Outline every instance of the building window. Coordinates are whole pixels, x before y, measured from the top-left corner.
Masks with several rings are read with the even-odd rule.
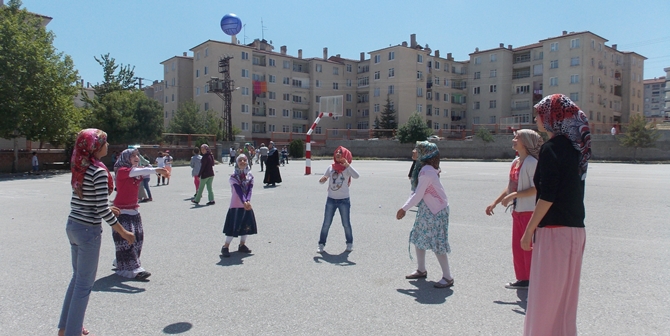
[[[417,71],[417,80],[419,80],[423,78],[423,74],[422,71]]]
[[[379,80],[380,78],[380,71],[376,71],[374,74],[374,78],[375,80]]]
[[[337,67],[333,67],[333,75],[339,75],[339,68]]]
[[[443,100],[446,102],[450,101],[449,100],[449,95],[445,93],[444,95],[443,93]]]
[[[417,112],[421,113],[422,111],[422,104],[417,104]]]
[[[208,68],[206,65],[204,68],[204,75],[207,75],[208,73]]]
[[[274,75],[269,75],[269,82],[271,83],[275,83],[276,81],[276,76]]]
[[[269,66],[276,67],[276,64],[275,59],[270,58],[269,61]]]
[[[247,52],[242,51],[241,54],[241,59],[245,60],[249,59],[249,53]]]
[[[494,93],[497,92],[497,85],[490,85],[490,93]]]
[[[290,62],[291,61],[285,60],[283,62],[283,68],[286,69],[290,69]]]
[[[322,72],[322,65],[320,64],[316,64],[316,68],[315,71],[318,72]]]
[[[172,102],[174,102],[175,98],[174,99],[174,94],[171,95]]]
[[[496,108],[497,104],[497,101],[495,100],[490,100],[489,104],[489,108],[494,109],[492,108]]]
[[[352,94],[346,94],[346,98],[345,98],[347,102],[351,102],[352,100]]]
[[[571,47],[569,48],[573,49],[576,48],[580,48],[580,39],[578,38],[574,39],[571,39],[570,41]]]
[[[244,131],[248,131],[249,129],[249,123],[245,122],[241,122],[241,130]]]
[[[550,69],[554,69],[559,67],[559,65],[558,60],[553,60],[551,61],[550,62]]]
[[[418,97],[422,97],[423,95],[423,89],[424,88],[421,87],[417,88],[417,95]]]
[[[434,125],[433,125],[435,130],[439,130],[439,123],[434,123]]]
[[[165,103],[168,103],[168,98],[166,95],[165,99]]]
[[[318,134],[322,134],[322,127],[318,126],[315,129],[315,133]]]
[[[374,63],[380,63],[381,59],[381,57],[378,53],[377,55],[374,55]]]
[[[275,117],[276,115],[276,109],[274,108],[269,108],[268,111],[268,116]]]
[[[282,112],[282,117],[289,117],[289,113],[290,113],[288,109],[283,109]],[[288,129],[288,126],[284,126],[287,127]],[[289,130],[284,131],[286,132]]]
[[[374,90],[374,96],[376,97],[380,96],[380,89],[379,87],[375,87]]]
[[[176,68],[176,62],[172,62],[172,70],[174,71]]]
[[[380,104],[374,104],[373,111],[376,112],[380,112]]]
[[[480,102],[476,101],[478,102],[474,102],[473,105],[473,109],[478,110],[480,109]]]
[[[579,100],[579,93],[577,92],[573,93],[570,93],[570,99],[574,102],[580,101]]]
[[[347,64],[346,67],[346,71],[348,72],[352,72],[352,66],[351,64]]]
[[[209,104],[210,103],[206,102],[204,104],[204,110],[207,111],[209,110]]]
[[[558,78],[556,77],[550,77],[550,86],[558,86]]]
[[[290,78],[288,77],[284,77],[283,80],[283,84],[288,85],[290,85]]]
[[[480,124],[480,118],[478,117],[473,117],[473,124]]]
[[[388,94],[394,94],[394,85],[389,85],[388,88]]]
[[[209,56],[208,55],[208,48],[205,48],[205,57]]]
[[[490,77],[492,78],[497,77],[497,70],[495,69],[491,70],[490,71]]]
[[[579,66],[580,64],[580,58],[578,57],[572,57],[570,63],[571,66]]]
[[[490,57],[490,62],[496,62],[497,60],[497,54],[493,53],[495,54],[491,54]]]
[[[480,79],[481,78],[481,74],[478,70],[478,72],[476,72],[475,71],[474,76],[475,81],[476,79]]]
[[[274,100],[276,99],[276,92],[270,92],[272,91],[268,92],[269,99]]]
[[[283,101],[290,101],[290,94],[286,93],[284,93],[283,96]]]
[[[194,77],[199,78],[199,69],[196,69],[196,76]]]
[[[388,60],[394,60],[395,56],[395,52],[394,51],[390,51],[388,54]]]
[[[558,42],[552,42],[550,45],[550,51],[555,52],[553,51],[558,51],[558,46],[559,46]]]
[[[440,63],[439,61],[435,61],[435,69],[439,70],[440,68]]]
[[[496,124],[496,116],[490,116],[489,119],[489,124]]]
[[[334,90],[338,90],[339,86],[337,82],[333,82],[333,88]]]
[[[388,73],[388,77],[391,78],[395,76],[394,68],[390,68]]]
[[[249,94],[249,88],[247,87],[242,87],[241,90],[242,90],[241,94],[245,96],[248,96]]]
[[[346,81],[346,85],[347,87],[351,87],[352,85],[352,81],[351,79],[347,79]]]
[[[419,63],[423,63],[423,55],[419,54],[417,56],[417,62]]]
[[[579,83],[579,76],[578,74],[574,74],[572,75],[571,76],[570,83],[572,84]]]
[[[352,110],[351,108],[347,108],[345,112],[345,116],[350,117],[352,116]]]
[[[241,113],[249,113],[249,105],[243,104],[241,106]]]
[[[316,80],[315,82],[315,86],[317,87],[321,87],[321,85],[320,80]]]
[[[481,64],[481,58],[479,57],[474,57],[474,64],[479,65],[477,64]]]
[[[473,94],[480,94],[480,87],[474,87],[473,90]]]
[[[196,89],[196,96],[199,96],[200,94],[200,88],[198,87],[194,88]]]
[[[241,74],[242,77],[244,78],[248,78],[249,76],[249,70],[245,69],[242,69]]]

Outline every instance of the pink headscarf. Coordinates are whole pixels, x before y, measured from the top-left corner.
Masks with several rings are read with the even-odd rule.
[[[333,158],[334,162],[332,165],[332,169],[338,173],[342,173],[346,168],[345,166],[341,164],[337,161],[336,156],[337,152],[341,150],[341,154],[343,158],[345,158],[348,163],[352,163],[352,155],[350,151],[344,147],[343,146],[339,146],[335,151],[333,155]]]
[[[113,179],[106,166],[94,156],[107,142],[107,133],[98,129],[89,128],[81,131],[78,134],[71,158],[71,168],[72,174],[71,183],[72,187],[81,199],[82,185],[86,171],[91,164],[106,170],[108,175],[108,192],[111,193],[114,189],[114,184]]]

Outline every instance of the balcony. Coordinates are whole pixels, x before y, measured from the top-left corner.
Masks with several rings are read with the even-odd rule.
[[[529,68],[526,69],[513,72],[513,77],[511,78],[515,79],[528,78],[531,76],[531,72]]]
[[[516,105],[511,107],[511,110],[514,111],[521,111],[530,110],[530,104],[526,104],[522,105]]]
[[[515,64],[529,62],[531,61],[531,56],[530,52],[526,52],[526,53],[514,55],[514,59],[513,64]]]
[[[252,115],[252,116],[261,117],[265,117],[266,115],[266,109],[264,108],[253,108]]]

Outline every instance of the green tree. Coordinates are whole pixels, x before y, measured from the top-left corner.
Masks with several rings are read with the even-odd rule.
[[[409,118],[407,123],[401,126],[398,130],[398,138],[401,143],[413,143],[417,141],[424,141],[433,133],[432,129],[428,127],[426,123],[418,112],[414,112]]]
[[[395,110],[389,96],[387,94],[387,99],[383,109],[381,113],[381,118],[378,126],[382,129],[394,130],[397,129],[396,114]]]
[[[634,147],[634,155],[633,160],[636,161],[637,151],[638,148],[644,148],[655,147],[655,143],[658,139],[660,135],[657,132],[656,125],[653,123],[647,123],[641,114],[637,114],[630,117],[629,124],[627,131],[619,137],[620,144],[625,147]]]
[[[126,65],[121,64],[120,66],[116,64],[116,60],[108,53],[104,55],[101,55],[100,59],[94,56],[94,59],[103,67],[103,82],[93,86],[95,93],[95,99],[103,99],[108,93],[119,91],[132,90],[136,88],[137,83],[134,74],[134,66]],[[93,99],[89,98],[88,102]]]
[[[289,155],[294,158],[302,158],[304,155],[305,147],[305,143],[302,139],[297,139],[290,142],[288,150],[289,151]]]
[[[182,103],[179,107],[171,121],[168,130],[171,133],[186,134],[211,134],[216,135],[218,139],[223,139],[222,119],[215,114],[213,110],[200,111],[200,106],[192,100]]]
[[[85,122],[85,126],[102,129],[109,134],[109,142],[113,144],[131,144],[139,142],[155,142],[160,138],[163,128],[163,110],[161,105],[156,101],[145,96],[143,92],[135,90],[109,92],[101,98],[96,97],[91,103],[91,113]]]
[[[18,138],[23,137],[32,141],[60,141],[78,127],[82,115],[75,109],[73,99],[77,91],[76,86],[78,75],[71,58],[56,49],[53,45],[54,34],[43,26],[40,18],[24,9],[20,9],[23,3],[19,0],[10,0],[7,5],[0,8],[0,137],[14,140],[14,159],[11,171],[17,172],[18,156]]]
[[[490,131],[487,129],[483,127],[482,127],[478,129],[476,135],[478,137],[482,140],[487,143],[492,142],[496,141],[495,140]]]

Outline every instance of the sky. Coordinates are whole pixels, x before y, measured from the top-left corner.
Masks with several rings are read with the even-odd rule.
[[[82,80],[93,84],[102,81],[102,68],[93,58],[109,53],[117,62],[134,66],[136,76],[151,80],[163,80],[162,61],[188,51],[193,47],[209,39],[230,42],[230,37],[220,30],[220,20],[225,14],[235,13],[246,26],[237,38],[248,43],[259,37],[273,42],[276,52],[282,44],[287,46],[289,55],[296,56],[298,49],[303,49],[303,58],[322,57],[324,47],[328,48],[329,56],[338,54],[347,59],[359,59],[361,53],[409,42],[410,34],[416,34],[418,43],[439,51],[443,56],[450,52],[457,61],[467,60],[476,47],[482,50],[495,48],[501,43],[515,47],[535,43],[543,39],[561,35],[562,31],[590,31],[608,40],[607,45],[617,44],[619,50],[633,51],[646,57],[644,79],[665,76],[663,68],[670,67],[670,24],[667,18],[670,11],[670,0],[607,0],[554,1],[536,0],[476,0],[472,1],[446,0],[411,1],[407,0],[345,0],[333,1],[297,0],[213,1],[209,0],[189,1],[163,0],[23,0],[23,6],[30,11],[53,18],[46,28],[56,33],[54,44],[59,51],[71,56]]]

